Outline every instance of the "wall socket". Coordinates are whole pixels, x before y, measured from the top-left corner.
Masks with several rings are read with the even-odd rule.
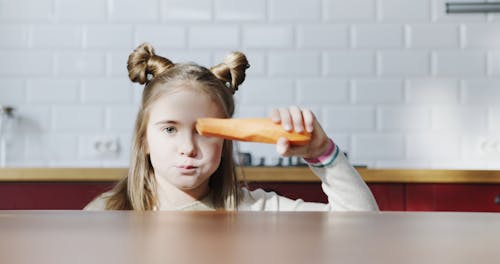
[[[491,138],[487,139],[484,139],[480,141],[480,145],[479,145],[481,153],[485,155],[489,155],[500,156],[500,138]]]
[[[115,137],[107,136],[100,136],[93,138],[91,141],[92,146],[91,147],[93,156],[100,157],[109,157],[107,158],[117,157],[120,153],[121,149],[120,146],[120,142],[119,138]]]

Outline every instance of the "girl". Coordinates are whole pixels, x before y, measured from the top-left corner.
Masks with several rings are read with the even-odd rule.
[[[367,186],[336,145],[325,133],[311,111],[296,107],[273,109],[271,116],[273,121],[280,124],[288,131],[301,132],[305,130],[311,133],[311,140],[306,146],[293,146],[284,138],[280,138],[276,145],[277,152],[284,157],[294,155],[303,157],[314,173],[322,180],[322,187],[329,200],[328,204],[310,203],[300,200],[292,200],[261,189],[250,191],[245,188],[240,188],[236,176],[232,141],[213,137],[200,136],[195,130],[196,120],[203,117],[231,118],[235,109],[233,95],[245,78],[245,71],[249,66],[246,58],[242,53],[234,52],[227,56],[224,62],[209,69],[193,64],[176,64],[166,58],[156,55],[152,46],[148,44],[142,44],[130,54],[128,61],[129,78],[134,82],[145,84],[141,105],[135,124],[130,168],[127,176],[110,191],[101,195],[84,208],[88,210],[232,210],[265,211],[331,211],[354,210],[374,211],[378,210],[375,200]]]

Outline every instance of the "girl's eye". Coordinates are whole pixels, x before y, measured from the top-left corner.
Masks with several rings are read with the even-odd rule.
[[[167,134],[172,134],[176,132],[176,128],[171,126],[172,127],[167,127],[163,129],[163,132]]]

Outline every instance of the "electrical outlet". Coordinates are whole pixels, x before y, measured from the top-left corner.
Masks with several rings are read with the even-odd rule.
[[[500,138],[491,138],[487,139],[484,139],[480,141],[480,150],[483,155],[494,156],[500,156]]]
[[[92,144],[91,148],[92,152],[92,155],[98,157],[108,157],[110,158],[118,156],[120,153],[120,143],[119,138],[110,136],[99,136],[94,138],[93,138],[90,143]]]

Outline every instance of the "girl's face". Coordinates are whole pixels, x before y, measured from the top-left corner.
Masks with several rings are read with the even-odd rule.
[[[147,143],[152,165],[159,184],[168,184],[189,194],[197,195],[208,191],[208,180],[218,167],[220,163],[223,144],[223,139],[202,136],[197,133],[195,127],[197,118],[208,117],[224,117],[223,111],[206,95],[193,89],[187,89],[185,87],[161,96],[151,107],[150,115],[147,127]]]

